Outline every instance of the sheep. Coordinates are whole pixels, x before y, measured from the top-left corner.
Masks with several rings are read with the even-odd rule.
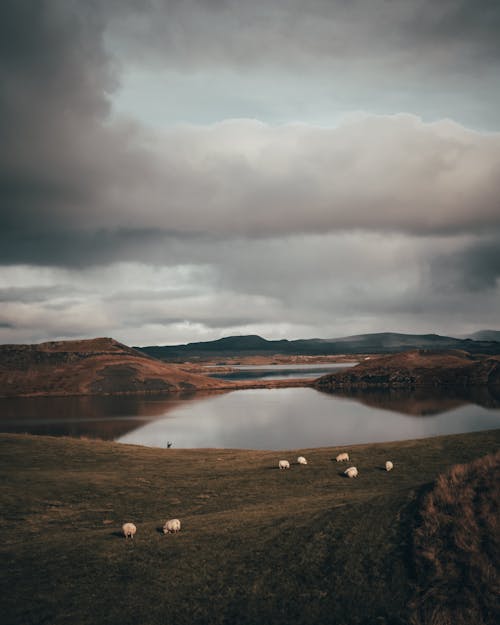
[[[386,471],[390,471],[392,470],[394,465],[393,464],[391,461],[386,461],[385,466]]]
[[[307,465],[307,461],[305,457],[301,456],[300,455],[297,459],[297,463],[303,465]]]
[[[336,456],[336,461],[339,462],[345,461],[349,461],[349,455],[347,452],[343,452]]]
[[[163,527],[163,532],[164,534],[171,533],[176,533],[180,531],[181,527],[181,523],[179,519],[171,519],[166,521]]]
[[[280,470],[285,469],[290,469],[290,464],[288,460],[280,460],[278,465]]]
[[[135,525],[133,523],[127,522],[129,523],[125,523],[122,527],[122,530],[125,538],[127,539],[129,536],[132,540],[136,533],[137,529]]]
[[[344,475],[345,475],[349,478],[353,478],[358,477],[358,472],[357,468],[353,466],[354,467],[350,467],[344,471]]]

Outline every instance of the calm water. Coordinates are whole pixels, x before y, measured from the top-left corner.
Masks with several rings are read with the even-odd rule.
[[[208,375],[218,379],[237,380],[264,379],[318,378],[323,375],[353,366],[358,363],[353,362],[351,363],[338,363],[318,365],[296,364],[262,365],[230,365],[235,371],[224,373],[212,373]]]
[[[169,440],[176,447],[213,447],[271,449],[301,448],[417,438],[436,435],[499,428],[500,424],[500,403],[484,390],[467,397],[452,395],[431,395],[427,393],[377,392],[361,393],[349,398],[319,392],[310,388],[252,389],[202,397],[179,398],[151,397],[40,398],[0,400],[0,430],[9,432],[96,437],[128,443],[164,447]]]

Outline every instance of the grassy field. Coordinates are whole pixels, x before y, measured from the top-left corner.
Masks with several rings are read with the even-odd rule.
[[[304,449],[287,452],[260,451],[153,449],[105,442],[20,435],[0,435],[1,621],[3,625],[89,625],[278,624],[403,625],[409,621],[408,604],[414,595],[416,575],[413,556],[414,525],[421,496],[441,473],[457,463],[468,462],[500,448],[500,430],[404,442],[356,446],[347,448],[361,475],[352,481],[341,476],[342,466],[332,460],[341,448]],[[308,458],[308,466],[293,465],[289,471],[278,471],[279,458],[295,459],[299,452]],[[166,519],[176,517],[182,520],[182,532],[164,536],[160,529]],[[121,524],[131,520],[139,527],[135,539],[126,541],[120,534]],[[395,469],[388,474],[382,468],[387,459],[394,461]]]

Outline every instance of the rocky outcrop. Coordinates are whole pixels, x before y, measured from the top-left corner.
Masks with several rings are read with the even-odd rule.
[[[473,355],[459,350],[442,351],[426,350],[416,350],[408,352],[379,357],[365,361],[354,367],[340,372],[326,375],[316,380],[314,386],[321,390],[337,390],[353,388],[428,388],[457,387],[465,388],[479,386],[487,386],[496,389],[500,387],[500,358],[496,356],[489,357]]]

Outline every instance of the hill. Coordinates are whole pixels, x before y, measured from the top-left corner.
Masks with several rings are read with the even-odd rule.
[[[90,395],[124,393],[161,392],[176,392],[200,389],[214,389],[220,387],[220,382],[205,376],[189,373],[174,365],[168,365],[122,344],[110,338],[98,338],[87,340],[49,342],[36,345],[0,345],[0,397],[40,395]]]
[[[500,536],[498,530],[500,491],[500,452],[476,459],[473,463],[455,465],[447,474],[439,476],[434,486],[422,499],[419,512],[419,523],[414,535],[414,560],[416,566],[418,595],[412,603],[413,611],[412,623],[416,625],[429,625],[433,623],[460,625],[498,623],[500,615]]]
[[[361,475],[352,481],[341,476],[342,467],[332,461],[340,448],[300,449],[310,462],[306,467],[293,464],[289,471],[278,471],[279,458],[296,458],[299,450],[284,452],[263,451],[154,449],[104,442],[1,434],[0,474],[1,546],[2,621],[11,625],[96,625],[133,625],[143,623],[150,625],[313,625],[332,623],[347,625],[408,625],[413,587],[425,594],[433,580],[419,559],[430,553],[428,541],[414,541],[423,494],[431,490],[437,477],[456,463],[466,463],[499,449],[500,430],[419,440],[349,447],[349,452]],[[163,536],[160,529],[167,518],[181,518],[182,530],[178,535]],[[452,585],[444,589],[447,602],[462,606],[463,586]],[[120,528],[125,521],[133,521],[139,529],[133,541],[120,537]],[[480,592],[492,602],[495,596],[494,577],[485,578]],[[464,540],[460,565],[471,572],[468,563],[478,552],[467,552],[468,540]],[[394,461],[394,470],[388,474],[382,468],[387,459]],[[473,545],[481,545],[486,528],[478,536]],[[427,604],[437,605],[432,596],[425,595]],[[497,470],[491,481],[499,483]],[[481,523],[480,508],[475,517]]]
[[[423,335],[388,333],[365,334],[331,339],[268,340],[256,335],[225,337],[214,341],[190,343],[184,345],[164,346],[147,346],[134,348],[153,357],[164,360],[178,360],[220,358],[238,355],[286,354],[301,355],[371,354],[382,353],[393,353],[413,349],[460,349],[473,353],[500,354],[500,341],[461,339],[433,334]]]
[[[500,342],[500,330],[480,330],[466,337],[476,341],[493,341]]]
[[[321,377],[313,384],[317,388],[323,390],[378,387],[383,388],[417,388],[422,387],[439,388],[443,387],[464,388],[483,386],[500,392],[500,358],[495,356],[490,357],[475,355],[456,350],[443,351],[427,350],[417,350],[402,353],[385,355],[364,361],[354,367]]]

